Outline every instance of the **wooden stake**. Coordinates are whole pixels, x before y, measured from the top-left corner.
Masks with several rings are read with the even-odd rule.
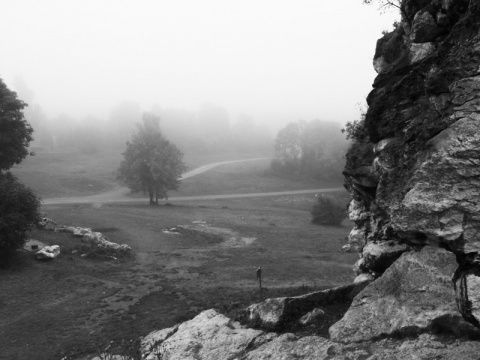
[[[257,268],[256,272],[256,276],[259,282],[260,297],[260,301],[262,301],[263,300],[262,295],[262,268],[261,266]]]

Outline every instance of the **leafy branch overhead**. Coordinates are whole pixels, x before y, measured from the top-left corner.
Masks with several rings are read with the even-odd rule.
[[[167,190],[177,190],[180,183],[181,175],[185,172],[186,167],[183,161],[183,154],[177,147],[166,139],[162,134],[160,130],[159,123],[160,119],[153,115],[147,113],[143,115],[143,124],[137,124],[137,131],[133,134],[131,142],[127,142],[127,147],[124,153],[124,160],[122,161],[118,170],[118,179],[123,181],[128,185],[132,192],[139,192],[148,193],[150,198],[150,204],[158,204],[158,199],[168,198]]]
[[[380,9],[384,9],[386,8],[393,7],[399,9],[401,12],[402,10],[402,1],[400,0],[363,0],[363,4],[367,4],[368,5],[374,3],[379,3]]]

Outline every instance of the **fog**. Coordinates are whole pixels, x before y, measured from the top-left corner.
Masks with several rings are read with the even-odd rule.
[[[55,133],[74,131],[92,133],[91,129],[108,129],[123,141],[123,136],[132,131],[132,124],[140,119],[143,111],[160,115],[162,128],[176,139],[184,139],[185,145],[192,133],[212,134],[227,126],[232,132],[247,133],[255,129],[255,136],[268,138],[291,121],[319,119],[343,123],[358,117],[358,107],[370,90],[375,74],[371,65],[376,41],[384,30],[390,29],[398,16],[395,12],[381,14],[376,7],[363,5],[361,0],[305,1],[266,0],[258,1],[199,0],[155,1],[112,0],[54,1],[17,0],[3,2],[0,17],[0,77],[30,105],[27,114],[36,131],[35,138],[39,141],[55,128]]]

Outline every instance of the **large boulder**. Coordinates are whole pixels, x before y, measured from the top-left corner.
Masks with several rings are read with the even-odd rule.
[[[213,310],[206,310],[191,320],[172,328],[153,333],[144,338],[141,344],[142,359],[149,360],[176,360],[199,359],[218,360],[233,359],[245,354],[248,347],[260,344],[273,338],[261,330],[249,329]]]
[[[238,319],[252,326],[270,330],[281,330],[287,325],[297,321],[300,318],[316,308],[323,307],[333,304],[337,305],[343,303],[349,304],[352,300],[369,282],[363,282],[315,292],[300,296],[275,298],[267,299],[261,303],[254,304],[240,312]]]
[[[350,308],[341,320],[330,328],[331,340],[343,342],[367,341],[385,336],[404,335],[411,335],[437,329],[441,329],[448,332],[457,332],[461,334],[475,334],[475,328],[464,320],[458,310],[456,304],[452,278],[458,266],[455,255],[441,248],[426,246],[421,251],[404,253],[381,277],[370,284],[356,296]]]

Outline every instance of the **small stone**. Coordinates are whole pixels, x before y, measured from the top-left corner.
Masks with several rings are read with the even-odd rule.
[[[359,275],[354,279],[354,283],[357,284],[365,282],[371,282],[375,280],[375,276],[369,273],[363,273]]]
[[[325,315],[325,311],[319,308],[315,308],[315,309],[301,317],[299,320],[299,323],[304,326],[310,325],[311,324],[317,321],[322,317]]]

